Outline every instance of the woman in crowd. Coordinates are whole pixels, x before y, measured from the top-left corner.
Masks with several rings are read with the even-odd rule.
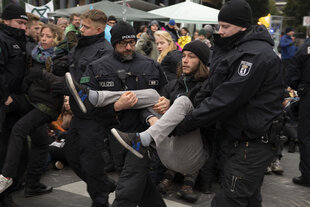
[[[160,29],[159,24],[156,20],[152,20],[154,21],[151,21],[146,32],[141,35],[141,37],[137,43],[136,48],[136,52],[149,57],[153,59],[153,60],[157,60],[157,59],[159,55],[159,51],[157,50],[154,35],[154,33]]]
[[[161,65],[165,73],[168,80],[169,81],[177,78],[177,73],[176,75],[177,68],[182,59],[182,54],[177,48],[171,36],[168,32],[164,31],[158,31],[154,33],[154,35],[157,47],[158,50],[160,55],[159,56],[157,60]]]
[[[64,147],[65,143],[65,138],[67,134],[67,130],[69,129],[70,123],[73,115],[71,110],[70,107],[69,100],[69,96],[65,96],[64,98],[64,102],[60,115],[59,115],[57,120],[50,123],[50,129],[49,133],[52,138],[52,142],[49,147],[49,162],[52,161],[55,168],[59,170],[63,168],[66,163]]]
[[[192,39],[191,38],[189,30],[185,27],[183,27],[180,32],[180,36],[178,40],[178,43],[181,48],[185,48],[184,47],[187,43],[191,42]]]
[[[29,159],[36,159],[36,165],[40,172],[32,173],[28,172],[27,177],[25,193],[28,196],[32,196],[32,193],[42,192],[47,193],[52,191],[52,187],[48,187],[40,183],[40,177],[43,172],[47,157],[49,140],[47,127],[45,129],[45,124],[57,119],[63,104],[63,96],[52,93],[50,88],[50,84],[61,78],[45,70],[45,63],[48,58],[57,55],[63,51],[55,46],[63,39],[63,32],[58,26],[51,24],[42,26],[40,34],[40,43],[32,50],[32,62],[27,76],[25,77],[24,82],[26,93],[19,96],[14,97],[10,106],[13,110],[17,111],[24,115],[14,126],[11,133],[7,155],[0,177],[2,184],[0,187],[0,193],[11,185],[16,175],[20,160],[20,154],[22,150],[24,140],[38,128],[44,128],[46,136],[38,137],[32,137],[32,146],[39,151],[38,155],[34,158]]]

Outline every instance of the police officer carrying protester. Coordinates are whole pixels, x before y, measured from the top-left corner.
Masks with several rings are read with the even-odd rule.
[[[87,190],[93,202],[92,207],[104,207],[108,206],[108,197],[109,193],[114,191],[116,186],[113,180],[108,177],[104,170],[105,164],[102,154],[104,146],[104,141],[105,133],[104,122],[106,115],[107,108],[99,108],[92,110],[85,114],[79,109],[73,98],[70,98],[70,106],[74,115],[70,125],[69,136],[66,140],[66,158],[69,164],[77,175],[87,183]],[[82,21],[80,30],[82,37],[78,40],[78,44],[70,52],[68,60],[71,74],[77,82],[84,83],[89,82],[89,77],[84,77],[83,75],[88,64],[113,51],[109,42],[105,38],[104,30],[107,22],[107,17],[104,12],[94,9],[86,12],[81,17]],[[65,81],[55,83],[52,87],[53,92],[65,93],[69,93],[66,89]]]
[[[180,135],[199,127],[205,127],[217,123],[221,128],[218,138],[222,138],[221,145],[224,143],[229,147],[223,148],[227,157],[224,164],[221,190],[217,193],[212,201],[212,205],[221,207],[228,206],[232,207],[261,206],[261,196],[260,191],[265,171],[275,155],[272,144],[272,135],[273,122],[281,112],[281,106],[283,86],[282,68],[280,60],[273,50],[273,41],[265,26],[251,26],[252,13],[249,4],[244,0],[232,0],[225,3],[219,13],[218,18],[220,28],[218,32],[220,36],[216,38],[214,51],[210,67],[209,86],[210,96],[206,97],[197,108],[190,112],[180,124],[173,131],[172,135]]]
[[[300,158],[299,169],[301,173],[301,176],[293,178],[293,183],[310,187],[310,143],[310,131],[309,127],[310,121],[310,95],[309,91],[310,87],[310,73],[309,69],[310,65],[310,41],[308,40],[302,45],[295,55],[291,60],[290,64],[287,69],[288,74],[287,77],[287,83],[292,89],[297,90],[300,98],[299,104],[298,123],[298,138],[299,142]]]
[[[136,36],[134,29],[130,24],[120,21],[111,29],[111,42],[114,48],[114,53],[103,57],[98,60],[91,63],[88,67],[82,78],[88,80],[85,84],[90,88],[96,90],[124,91],[123,95],[114,103],[101,108],[108,112],[105,117],[107,121],[104,125],[111,128],[115,127],[123,131],[128,132],[142,131],[147,128],[144,116],[142,115],[141,110],[131,109],[137,102],[137,96],[129,90],[135,90],[151,88],[158,90],[166,83],[165,76],[157,63],[153,60],[135,52]],[[157,207],[166,206],[164,202],[152,181],[149,172],[149,165],[150,161],[147,155],[141,160],[131,153],[127,153],[124,166],[119,178],[116,190],[116,197],[112,206],[134,207],[139,206]],[[81,96],[86,98],[84,102],[88,102],[87,93],[85,89]]]
[[[3,23],[0,24],[0,169],[2,169],[7,149],[8,142],[10,135],[10,131],[14,124],[19,118],[19,116],[13,112],[8,112],[9,105],[11,105],[13,101],[12,95],[22,93],[21,84],[26,71],[26,44],[25,31],[28,18],[23,8],[14,4],[10,4],[3,10],[2,17]],[[10,195],[10,190],[15,187],[13,186],[0,194],[0,206],[17,206],[13,201]],[[22,175],[25,169],[25,165],[24,167],[19,169],[19,175]],[[0,179],[7,179],[3,177]]]

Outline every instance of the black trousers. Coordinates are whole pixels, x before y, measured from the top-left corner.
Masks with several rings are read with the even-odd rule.
[[[260,192],[263,181],[265,171],[267,167],[271,162],[275,155],[274,151],[271,144],[266,144],[259,141],[242,142],[236,145],[235,143],[231,141],[230,150],[227,159],[224,164],[224,168],[222,180],[222,188],[214,197],[211,204],[212,207],[221,207],[225,206],[234,207],[261,207],[262,198]]]
[[[80,119],[74,116],[71,122],[69,131],[69,135],[66,140],[65,149],[66,159],[69,164],[75,173],[83,180],[87,183],[87,190],[91,198],[95,204],[104,205],[108,204],[108,197],[109,193],[114,191],[116,186],[113,180],[109,178],[106,174],[104,170],[105,164],[103,155],[104,143],[104,128],[102,124],[95,120]]]
[[[30,135],[31,139],[32,146],[30,156],[31,156],[30,160],[28,173],[35,175],[33,177],[36,175],[42,175],[47,156],[49,140],[48,137],[48,130],[44,125],[51,122],[52,118],[48,115],[35,108],[31,108],[31,104],[26,105],[25,100],[20,102],[15,102],[14,107],[29,109],[29,111],[20,118],[14,125],[11,131],[7,153],[4,165],[2,170],[2,174],[7,177],[16,177],[18,169],[20,162],[21,153],[23,149],[25,140],[27,140],[27,136]],[[31,172],[32,169],[35,172]],[[32,162],[35,160],[37,162]]]
[[[146,156],[142,159],[138,158],[134,155],[128,151],[125,161],[124,167],[119,178],[117,185],[115,199],[113,203],[112,207],[136,207],[137,205],[140,207],[166,207],[166,205],[152,180],[149,173],[150,169],[150,159]]]
[[[299,146],[300,154],[300,161],[299,168],[301,172],[302,176],[303,176],[310,180],[310,126],[310,92],[306,92],[308,93],[302,95],[300,99],[299,108],[298,129],[297,127],[298,133]]]

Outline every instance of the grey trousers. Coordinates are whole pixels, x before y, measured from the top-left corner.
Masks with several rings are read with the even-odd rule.
[[[152,89],[143,89],[141,90],[132,90],[136,95],[138,99],[138,102],[134,106],[132,109],[139,109],[146,108],[152,106],[157,103],[160,97],[160,96],[156,90]],[[97,104],[94,106],[99,107],[103,107],[109,104],[115,103],[125,91],[97,91],[99,96],[98,99]]]
[[[201,137],[200,130],[198,129],[182,136],[176,137],[168,137],[175,127],[178,124],[183,120],[186,114],[193,110],[193,106],[189,98],[184,96],[177,98],[166,113],[152,126],[145,131],[150,134],[155,142],[158,155],[162,163],[169,169],[184,174],[196,174],[205,162],[205,158],[206,158]],[[139,100],[133,108],[138,109],[150,107],[157,103],[160,96],[154,89],[146,89],[142,90],[133,90]],[[122,91],[97,91],[99,95],[98,101],[95,107],[101,107],[116,102],[124,92]]]

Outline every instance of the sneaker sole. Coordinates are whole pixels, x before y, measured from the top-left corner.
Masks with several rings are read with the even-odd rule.
[[[143,158],[143,155],[137,151],[125,142],[118,133],[116,129],[112,128],[111,131],[111,132],[121,145],[123,146],[136,156],[141,159]]]
[[[14,182],[10,182],[7,187],[1,190],[0,189],[0,194],[10,187],[13,183]]]
[[[78,94],[74,84],[73,81],[71,74],[68,72],[66,72],[65,77],[66,83],[68,87],[70,92],[77,103],[79,107],[83,113],[87,113],[87,110],[84,104],[80,98]]]

